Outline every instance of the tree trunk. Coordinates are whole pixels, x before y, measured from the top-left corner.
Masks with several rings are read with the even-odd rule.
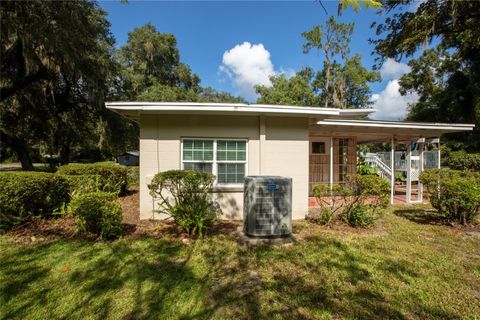
[[[33,171],[33,164],[31,159],[25,142],[18,138],[9,135],[2,130],[0,133],[0,141],[2,141],[16,153],[20,161],[22,166],[22,170]]]
[[[69,144],[65,144],[61,147],[60,152],[60,158],[59,160],[61,165],[64,165],[69,163],[70,157],[70,146]]]

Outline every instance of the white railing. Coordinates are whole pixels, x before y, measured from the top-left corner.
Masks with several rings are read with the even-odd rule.
[[[365,163],[366,163],[378,169],[378,175],[383,178],[389,180],[391,179],[391,170],[389,166],[384,162],[382,160],[377,154],[373,153],[368,153],[363,156]]]
[[[424,161],[423,160],[424,165],[424,169],[434,168],[438,168],[438,151],[424,151],[423,155]],[[395,166],[395,171],[407,171],[406,164],[406,151],[395,151],[395,161],[394,159]],[[377,154],[381,160],[385,163],[390,163],[391,153],[389,152],[379,152],[375,154]],[[412,156],[419,155],[418,151],[412,151]]]

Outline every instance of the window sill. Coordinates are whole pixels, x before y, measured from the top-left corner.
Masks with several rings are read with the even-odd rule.
[[[217,185],[212,188],[212,192],[214,193],[229,192],[242,192],[243,194],[244,189],[243,185]]]

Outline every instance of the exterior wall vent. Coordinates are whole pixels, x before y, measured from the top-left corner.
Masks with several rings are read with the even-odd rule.
[[[292,178],[276,176],[248,176],[245,178],[244,189],[244,233],[251,236],[266,237],[275,237],[286,236],[290,234],[292,227],[291,219],[292,215]]]

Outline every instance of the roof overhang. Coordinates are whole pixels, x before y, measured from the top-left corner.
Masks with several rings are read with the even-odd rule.
[[[339,134],[356,136],[359,143],[364,142],[389,141],[393,136],[398,141],[412,141],[413,139],[438,137],[444,134],[459,132],[472,131],[475,125],[471,124],[432,123],[412,122],[388,121],[363,120],[327,119],[316,122],[316,125],[311,126],[310,131],[311,135],[324,135],[333,132],[335,136]]]
[[[342,109],[280,105],[247,104],[225,103],[204,103],[182,102],[105,102],[107,108],[138,122],[141,114],[165,114],[226,115],[262,115],[275,116],[298,117],[304,117],[316,120],[342,118],[355,119],[367,116],[376,111],[373,109]]]

